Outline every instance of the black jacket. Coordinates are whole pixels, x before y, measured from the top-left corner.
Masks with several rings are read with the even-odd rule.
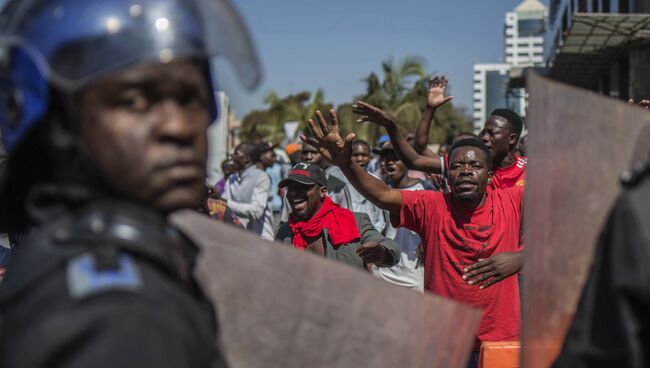
[[[0,310],[2,317],[0,328],[0,367],[224,367],[225,363],[216,343],[217,329],[213,308],[191,277],[181,275],[182,264],[190,271],[198,249],[179,233],[167,225],[164,216],[133,204],[91,200],[79,206],[65,207],[65,199],[49,202],[53,209],[47,217],[48,209],[38,205],[42,217],[17,246],[5,278],[0,285]]]
[[[599,240],[592,269],[562,351],[554,366],[575,368],[588,367],[650,367],[650,175],[647,169],[633,178],[617,201],[610,215]]]

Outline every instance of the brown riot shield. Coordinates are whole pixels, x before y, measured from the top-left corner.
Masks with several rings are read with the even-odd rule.
[[[523,342],[522,367],[548,367],[556,359],[573,316],[592,261],[596,241],[608,213],[619,191],[619,175],[636,160],[646,159],[650,147],[649,112],[618,100],[544,79],[531,73],[528,86],[530,95],[527,181],[524,215],[526,242],[523,274],[522,337]]]
[[[256,236],[189,211],[172,214],[171,222],[202,248],[198,263],[197,276],[204,290],[216,306],[221,338],[221,345],[232,367],[313,367],[465,367],[480,319],[480,311],[459,303],[430,294],[424,295],[376,279],[366,272],[281,244],[262,241]]]

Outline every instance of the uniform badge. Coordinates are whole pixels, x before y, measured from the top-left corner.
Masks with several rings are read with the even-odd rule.
[[[105,292],[118,290],[123,291],[133,291],[142,287],[142,282],[140,273],[132,258],[126,254],[120,253],[117,260],[117,268],[105,270],[97,268],[97,264],[95,256],[89,252],[69,260],[67,267],[67,279],[68,289],[71,296],[76,299],[81,299],[91,295]]]

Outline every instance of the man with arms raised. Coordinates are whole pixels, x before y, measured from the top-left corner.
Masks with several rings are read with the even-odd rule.
[[[523,188],[487,191],[487,187],[493,178],[491,153],[481,141],[474,139],[461,140],[451,148],[448,177],[451,190],[450,194],[428,191],[405,191],[389,188],[386,184],[370,175],[351,159],[351,144],[354,138],[353,132],[343,139],[338,130],[338,120],[332,110],[332,126],[328,125],[321,113],[317,111],[318,128],[313,120],[308,121],[315,138],[301,138],[318,148],[321,154],[341,169],[356,189],[379,207],[389,211],[392,224],[412,230],[419,234],[423,242],[425,275],[424,286],[426,290],[481,308],[484,312],[477,336],[477,344],[484,341],[498,341],[519,340],[520,305],[518,281],[516,277],[508,277],[518,271],[518,265],[508,261],[503,256],[520,250],[520,228],[523,198]],[[475,265],[479,260],[489,260],[480,267],[471,270],[469,265]]]
[[[452,99],[444,95],[447,84],[447,79],[443,77],[433,77],[430,81],[427,99],[427,106],[417,130],[415,146],[424,153],[420,155],[400,134],[394,117],[380,109],[360,101],[355,104],[355,113],[361,116],[358,123],[371,122],[386,127],[396,152],[404,164],[410,169],[419,170],[431,173],[441,173],[445,175],[450,166],[449,159],[435,154],[426,148],[426,142],[429,132],[429,125],[437,109]],[[525,167],[528,159],[520,157],[515,154],[517,143],[523,127],[522,119],[514,112],[506,109],[496,109],[488,119],[479,137],[485,144],[492,156],[491,163],[493,170],[493,177],[488,186],[488,191],[495,189],[517,186],[521,187],[525,186]],[[521,251],[502,256],[514,265],[511,269],[521,269],[523,263]],[[485,260],[471,266],[473,268],[481,268],[490,260]]]
[[[370,121],[386,128],[396,151],[404,163],[409,169],[438,174],[443,173],[449,165],[445,158],[437,155],[427,149],[430,125],[438,108],[451,100],[451,96],[444,96],[448,80],[444,77],[435,76],[430,80],[426,108],[416,130],[414,148],[402,137],[397,128],[398,124],[394,117],[382,110],[363,102],[357,102],[355,112],[363,117],[373,117],[369,119],[358,119],[359,122]],[[486,121],[484,127],[479,136],[492,153],[492,165],[494,169],[494,178],[488,189],[506,188],[525,185],[525,167],[527,163],[526,158],[518,156],[516,152],[517,144],[523,128],[522,118],[512,110],[504,109],[495,109]]]

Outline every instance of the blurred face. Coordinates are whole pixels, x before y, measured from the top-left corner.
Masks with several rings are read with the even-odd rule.
[[[318,150],[314,147],[308,144],[304,143],[303,142],[302,151],[302,157],[301,161],[303,162],[320,165],[321,161],[322,161],[322,157]]]
[[[211,119],[210,108],[210,92],[206,75],[198,63],[187,61],[179,61],[166,64],[146,64],[115,73],[90,85],[79,93],[77,102],[80,109],[80,131],[88,153],[113,190],[124,196],[144,203],[167,213],[182,208],[194,208],[200,203],[205,191],[207,146],[206,131]]]
[[[307,220],[311,218],[320,208],[323,200],[326,194],[326,187],[322,187],[317,184],[309,185],[291,181],[287,186],[287,199],[292,210],[292,214],[296,219]]]
[[[236,170],[242,170],[246,168],[250,163],[251,159],[250,156],[237,147],[233,153],[232,158]]]
[[[368,147],[364,144],[355,144],[352,148],[352,161],[356,162],[357,164],[365,169],[368,165],[370,160],[370,151]]]
[[[273,150],[271,148],[270,150],[264,151],[260,156],[260,161],[264,167],[272,167],[276,160],[276,156]]]
[[[487,169],[487,155],[477,147],[465,146],[453,150],[450,157],[448,176],[451,191],[454,199],[459,201],[468,205],[478,205],[482,200],[485,194],[487,186],[492,178],[492,172]]]
[[[392,184],[398,184],[407,174],[408,170],[406,167],[398,157],[392,150],[382,155],[381,159],[384,165],[387,178],[389,179]]]
[[[227,160],[229,161],[224,162],[222,166],[222,170],[224,174],[225,177],[227,177],[236,172],[236,170],[235,163],[231,160]]]
[[[517,135],[511,133],[506,119],[498,116],[490,116],[486,122],[483,130],[479,135],[479,137],[489,148],[493,157],[493,161],[498,162],[510,152],[511,148],[515,146],[517,139]]]

